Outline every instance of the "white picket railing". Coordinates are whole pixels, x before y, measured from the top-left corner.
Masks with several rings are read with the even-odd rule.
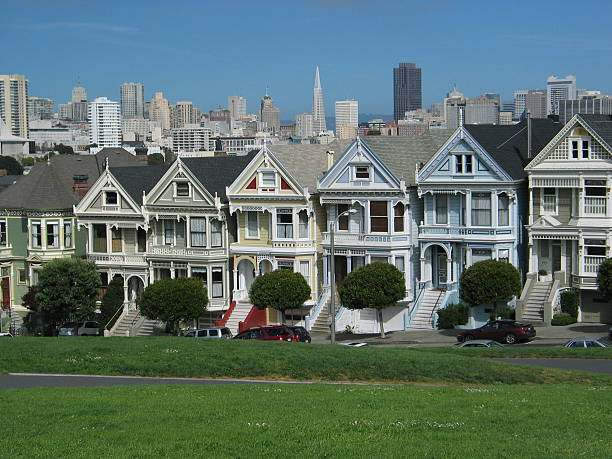
[[[323,291],[319,297],[318,301],[312,308],[309,314],[304,319],[305,323],[305,327],[309,332],[320,313],[322,309],[330,298],[330,287],[323,287]]]
[[[604,216],[607,214],[607,199],[604,197],[585,197],[584,202],[584,208],[585,214],[589,215],[593,215]]]

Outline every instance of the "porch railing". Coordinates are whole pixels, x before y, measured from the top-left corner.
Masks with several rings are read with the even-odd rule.
[[[597,273],[600,265],[606,258],[605,256],[592,256],[586,255],[588,256],[584,256],[584,272],[589,273]]]
[[[323,287],[323,290],[316,304],[312,308],[309,314],[305,318],[305,327],[309,332],[320,313],[322,309],[330,298],[330,289],[328,285],[327,287]]]
[[[604,197],[585,197],[584,208],[585,214],[590,215],[605,216],[607,213],[607,199]]]

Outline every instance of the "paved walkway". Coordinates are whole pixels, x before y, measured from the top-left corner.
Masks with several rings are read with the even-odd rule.
[[[388,333],[385,339],[378,338],[378,334],[358,335],[347,335],[343,333],[337,333],[337,342],[366,342],[373,345],[386,345],[406,347],[446,347],[457,343],[456,335],[463,330],[408,330]],[[520,345],[560,345],[574,337],[597,336],[606,336],[611,325],[601,324],[573,324],[565,326],[536,327],[536,338],[529,343],[519,344]],[[329,342],[329,334],[312,334],[313,342],[318,343],[324,343]]]

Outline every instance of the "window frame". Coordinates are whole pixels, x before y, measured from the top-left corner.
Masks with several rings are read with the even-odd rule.
[[[280,208],[276,209],[275,216],[275,224],[276,238],[278,239],[289,240],[294,239],[294,214],[293,209],[289,208]],[[285,222],[280,222],[279,217],[289,215],[291,221],[289,223]],[[282,225],[283,231],[283,235],[282,237],[279,231]],[[291,235],[287,236],[287,229],[290,229],[290,234]]]
[[[353,181],[368,182],[372,182],[372,170],[371,165],[367,164],[357,164],[352,166],[352,177]],[[358,174],[363,174],[363,171],[359,172],[358,169],[367,169],[367,177],[359,177]]]
[[[245,211],[245,239],[260,239],[260,220],[258,211]],[[251,220],[252,215],[256,216],[254,222],[255,226],[255,234],[252,234],[250,230],[252,221]]]
[[[406,224],[405,220],[406,210],[406,205],[402,202],[398,202],[392,207],[393,219],[393,233],[404,233],[406,230]],[[398,206],[401,206],[401,215],[397,215],[397,211],[400,207]]]
[[[223,227],[223,223],[220,219],[212,218],[210,221],[210,248],[219,248],[224,246]],[[219,236],[219,242],[217,245],[214,240],[217,233]],[[217,223],[218,225],[218,230],[215,229]]]
[[[541,211],[541,215],[558,215],[558,206],[559,202],[558,195],[558,189],[553,187],[542,187],[541,190],[541,198],[540,203]],[[545,197],[553,195],[545,192],[548,190],[554,190],[554,201],[555,205],[554,211],[547,210],[545,206]]]
[[[224,294],[224,268],[220,266],[214,266],[210,268],[211,274],[211,298],[223,298]],[[216,294],[215,288],[216,284],[221,286],[221,295]],[[221,281],[215,281],[215,273],[220,273],[221,277]]]
[[[73,224],[71,220],[64,220],[63,223],[63,244],[64,248],[72,248],[73,246],[74,239],[73,230]]]
[[[189,242],[191,247],[208,247],[207,235],[208,231],[207,230],[207,221],[206,217],[201,217],[190,217],[189,226]],[[204,226],[204,231],[194,231],[193,224],[194,220],[198,221],[203,220]],[[204,241],[203,245],[198,244],[194,243],[193,235],[203,235],[203,239]]]
[[[389,201],[380,201],[376,200],[374,201],[369,201],[369,206],[370,232],[372,233],[385,234],[389,234]],[[385,215],[373,215],[372,208],[373,204],[377,204],[380,203],[385,203]],[[380,219],[380,220],[384,219],[386,222],[386,230],[382,231],[376,231],[373,229],[374,225],[373,226],[374,219]]]
[[[497,225],[507,227],[505,226],[510,226],[510,197],[505,193],[498,193],[497,196]],[[504,210],[500,205],[501,201],[502,203],[502,198],[506,198],[507,206]],[[501,223],[501,218],[502,212],[505,212],[506,219],[506,223]]]
[[[491,227],[493,223],[492,218],[492,193],[485,191],[480,191],[471,193],[471,226],[486,227]],[[483,195],[487,195],[489,199],[488,198],[489,205],[488,209],[477,209],[474,205],[475,201],[475,197],[479,197]],[[488,210],[488,224],[476,224],[475,212],[482,211]]]
[[[274,169],[259,169],[258,174],[259,176],[257,182],[257,187],[259,191],[264,192],[275,192],[278,188],[278,183],[279,181],[277,171]],[[265,176],[268,174],[272,174],[274,178],[274,183],[271,185],[266,185]]]
[[[449,224],[449,195],[445,194],[433,194],[434,202],[434,225],[441,225],[445,226]],[[446,204],[446,213],[438,213],[438,201],[443,197]],[[439,216],[444,215],[446,221],[439,221]]]
[[[187,198],[191,197],[192,193],[192,189],[191,184],[187,181],[175,181],[174,184],[174,197],[177,198]],[[187,187],[187,194],[179,194],[179,185],[186,185]]]
[[[30,244],[33,249],[42,249],[43,247],[42,220],[30,221]],[[38,244],[35,244],[35,234],[34,229],[35,227],[39,228],[36,235],[39,241]]]
[[[119,195],[117,191],[113,190],[105,190],[103,194],[104,196],[104,206],[119,207]],[[108,200],[109,193],[110,194],[114,194],[115,198],[115,202],[111,204]]]
[[[0,246],[8,246],[8,224],[7,219],[0,219]]]
[[[306,240],[310,239],[310,220],[308,210],[302,209],[297,212],[297,238],[302,240]],[[305,215],[305,221],[302,222],[301,215]]]
[[[165,219],[161,221],[164,223],[162,224],[163,232],[162,236],[163,240],[163,246],[174,246],[176,243],[176,229],[174,220]],[[171,230],[172,237],[172,241],[168,243],[169,239],[168,236]]]

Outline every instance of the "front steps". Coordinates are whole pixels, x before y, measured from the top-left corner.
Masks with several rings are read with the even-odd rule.
[[[139,310],[130,310],[125,314],[111,332],[110,336],[130,337],[131,336],[152,336],[157,334],[160,329],[164,326],[163,322],[156,320],[150,320],[140,315]]]
[[[526,300],[521,320],[533,323],[544,323],[544,305],[551,292],[552,286],[552,282],[548,281],[549,282],[535,282]]]
[[[330,327],[329,300],[322,308],[313,324],[312,325],[310,331],[312,333],[330,333]]]
[[[242,299],[237,301],[236,305],[233,310],[230,316],[226,322],[225,326],[230,329],[233,335],[237,335],[239,327],[239,323],[244,321],[248,315],[251,310],[253,306],[248,299]]]
[[[433,322],[434,314],[439,307],[446,293],[446,291],[430,289],[426,289],[419,303],[414,307],[418,308],[409,326],[410,329],[427,330],[435,329],[436,324]]]

